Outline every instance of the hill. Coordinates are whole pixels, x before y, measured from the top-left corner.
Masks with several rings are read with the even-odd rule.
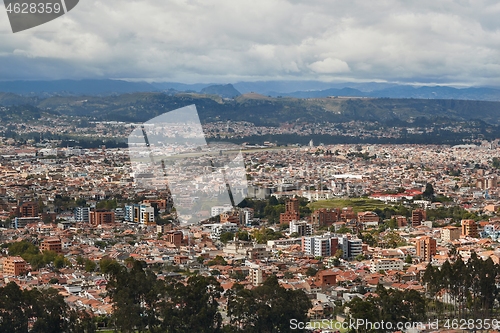
[[[10,94],[0,94],[0,105],[30,105],[45,110],[51,110],[61,114],[90,117],[99,120],[112,120],[134,122],[142,122],[169,111],[192,104],[196,105],[202,121],[247,121],[259,126],[276,126],[288,122],[331,122],[336,123],[354,121],[376,122],[393,126],[404,124],[411,126],[417,121],[437,119],[459,121],[479,120],[485,124],[500,125],[500,102],[462,100],[365,98],[325,98],[303,99],[290,97],[276,98],[254,94],[246,94],[227,100],[215,95],[203,95],[191,93],[170,94],[145,92],[107,96],[56,96],[43,99],[38,97],[23,97]]]
[[[242,94],[239,91],[235,89],[233,85],[229,84],[226,85],[213,85],[203,88],[200,93],[203,94],[213,95],[217,95],[223,98],[234,98]]]

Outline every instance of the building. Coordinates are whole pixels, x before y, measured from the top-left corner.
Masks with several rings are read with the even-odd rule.
[[[343,253],[343,258],[349,260],[353,259],[357,256],[361,254],[363,254],[362,241],[361,239],[348,237],[346,236],[342,236],[338,238],[338,244],[339,249],[341,249]]]
[[[147,200],[143,200],[142,203],[147,205],[156,206],[156,208],[160,211],[167,211],[168,205],[168,203],[166,199],[149,199]]]
[[[476,238],[480,237],[479,236],[477,223],[473,220],[467,219],[469,220],[463,220],[461,221],[462,231],[462,236],[466,236]]]
[[[254,209],[252,208],[242,208],[240,214],[240,222],[241,224],[249,226],[253,222],[254,216]]]
[[[90,221],[90,208],[88,207],[78,207],[76,208],[75,209],[74,216],[76,221],[79,222],[89,223]]]
[[[377,259],[371,260],[370,266],[370,270],[373,274],[374,273],[381,271],[394,270],[403,270],[404,266],[404,264],[403,260],[395,258],[383,258],[381,259]]]
[[[425,261],[430,262],[432,258],[432,256],[436,255],[437,252],[436,247],[436,240],[428,236],[423,236],[425,237],[421,237],[417,238],[416,245],[416,255],[420,257],[421,259]]]
[[[50,238],[42,241],[40,245],[40,251],[43,252],[47,251],[51,251],[55,252],[59,254],[62,254],[62,244],[61,239],[57,238]]]
[[[299,200],[296,198],[290,198],[292,199],[288,199],[285,203],[285,212],[280,214],[280,224],[288,224],[292,221],[297,221],[300,219],[299,206]]]
[[[4,276],[16,276],[23,275],[27,270],[27,265],[26,261],[22,258],[18,256],[11,256],[13,257],[8,257],[3,260],[3,272]]]
[[[211,207],[211,217],[214,217],[219,215],[223,213],[224,212],[232,210],[234,208],[230,205],[225,205],[223,206],[215,206]]]
[[[459,239],[460,237],[460,228],[452,226],[446,226],[441,229],[441,240],[444,242],[451,242]]]
[[[164,237],[166,240],[168,242],[176,246],[176,247],[180,247],[182,244],[183,239],[183,235],[182,231],[168,231],[164,236]]]
[[[124,220],[128,222],[134,222],[134,205],[125,205],[124,210]]]
[[[307,221],[294,221],[296,220],[289,222],[289,233],[292,234],[297,233],[299,237],[300,236],[307,236],[311,235],[313,231],[313,227],[312,224],[307,223]]]
[[[412,226],[415,227],[421,225],[421,222],[426,220],[426,213],[424,209],[419,209],[421,208],[412,211]]]
[[[338,238],[334,236],[330,235],[323,235],[325,236],[307,237],[302,237],[302,251],[306,254],[311,255],[317,257],[327,257],[335,255],[338,248]]]
[[[359,222],[363,224],[365,227],[368,226],[378,226],[380,218],[377,214],[371,211],[367,211],[365,212],[358,212],[357,217]]]
[[[149,204],[141,204],[139,207],[139,223],[143,225],[154,225],[155,223],[155,209]]]
[[[345,207],[341,209],[340,219],[341,221],[348,222],[352,220],[357,218],[357,216],[353,209],[353,207]]]
[[[258,265],[252,265],[249,270],[249,274],[251,278],[252,284],[254,286],[258,286],[262,284],[264,282],[262,270]]]
[[[330,226],[334,223],[339,221],[340,215],[340,209],[333,209],[321,208],[323,209],[318,209],[313,212],[311,216],[311,221],[313,225],[320,226],[320,227],[325,226]]]
[[[19,210],[19,214],[18,216],[22,218],[25,217],[38,217],[39,213],[39,206],[37,202],[30,201],[32,202],[25,202],[20,205]]]
[[[171,231],[173,228],[172,223],[166,223],[168,224],[158,225],[157,224],[156,229],[158,233],[166,233],[167,231]]]
[[[338,273],[331,270],[322,270],[318,272],[316,276],[317,280],[321,284],[322,288],[327,288],[332,286],[336,286],[337,282],[336,281],[336,277]]]
[[[220,222],[223,223],[229,222],[231,223],[240,224],[240,212],[237,210],[233,210],[229,211],[226,211],[220,214]]]
[[[26,227],[28,224],[33,223],[37,223],[42,222],[41,218],[39,217],[26,217],[22,218],[16,217],[12,220],[11,224],[11,228],[17,229]]]
[[[211,231],[210,234],[210,238],[213,240],[218,240],[220,237],[220,235],[226,232],[230,232],[235,233],[239,230],[237,224],[228,222],[226,223],[220,224],[216,224],[212,225]]]
[[[94,226],[96,226],[104,224],[114,223],[115,219],[115,215],[113,211],[106,210],[102,209],[98,209],[96,210],[92,210],[90,213],[90,223]]]
[[[399,228],[406,226],[407,226],[407,218],[405,216],[399,215],[397,216],[393,216],[393,217],[395,220],[398,227]]]

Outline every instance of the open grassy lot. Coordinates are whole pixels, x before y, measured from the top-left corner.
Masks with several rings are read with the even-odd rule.
[[[309,204],[309,206],[313,212],[315,209],[324,208],[335,208],[352,207],[355,212],[375,210],[376,208],[383,209],[386,207],[392,207],[380,201],[367,198],[337,198],[339,199],[324,200],[313,202]]]

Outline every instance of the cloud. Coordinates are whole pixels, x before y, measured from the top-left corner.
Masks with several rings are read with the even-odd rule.
[[[500,6],[494,1],[483,0],[476,2],[447,0],[410,2],[401,0],[368,1],[272,0],[237,1],[221,0],[204,1],[198,0],[148,0],[144,1],[86,0],[62,17],[47,24],[12,35],[5,12],[5,20],[0,19],[0,79],[25,78],[62,78],[103,77],[194,82],[228,82],[263,79],[382,80],[400,82],[414,82],[415,78],[429,82],[460,82],[470,84],[500,85]]]
[[[339,59],[332,58],[328,58],[321,61],[317,61],[309,65],[308,67],[317,73],[326,74],[342,73],[349,72],[350,69],[347,63]]]

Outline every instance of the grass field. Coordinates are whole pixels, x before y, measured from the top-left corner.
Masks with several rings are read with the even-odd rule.
[[[376,209],[376,208],[383,209],[386,207],[391,207],[391,206],[377,200],[365,198],[338,198],[340,199],[323,200],[310,203],[309,206],[313,211],[320,208],[334,208],[353,207],[354,212],[366,211],[370,211]]]

